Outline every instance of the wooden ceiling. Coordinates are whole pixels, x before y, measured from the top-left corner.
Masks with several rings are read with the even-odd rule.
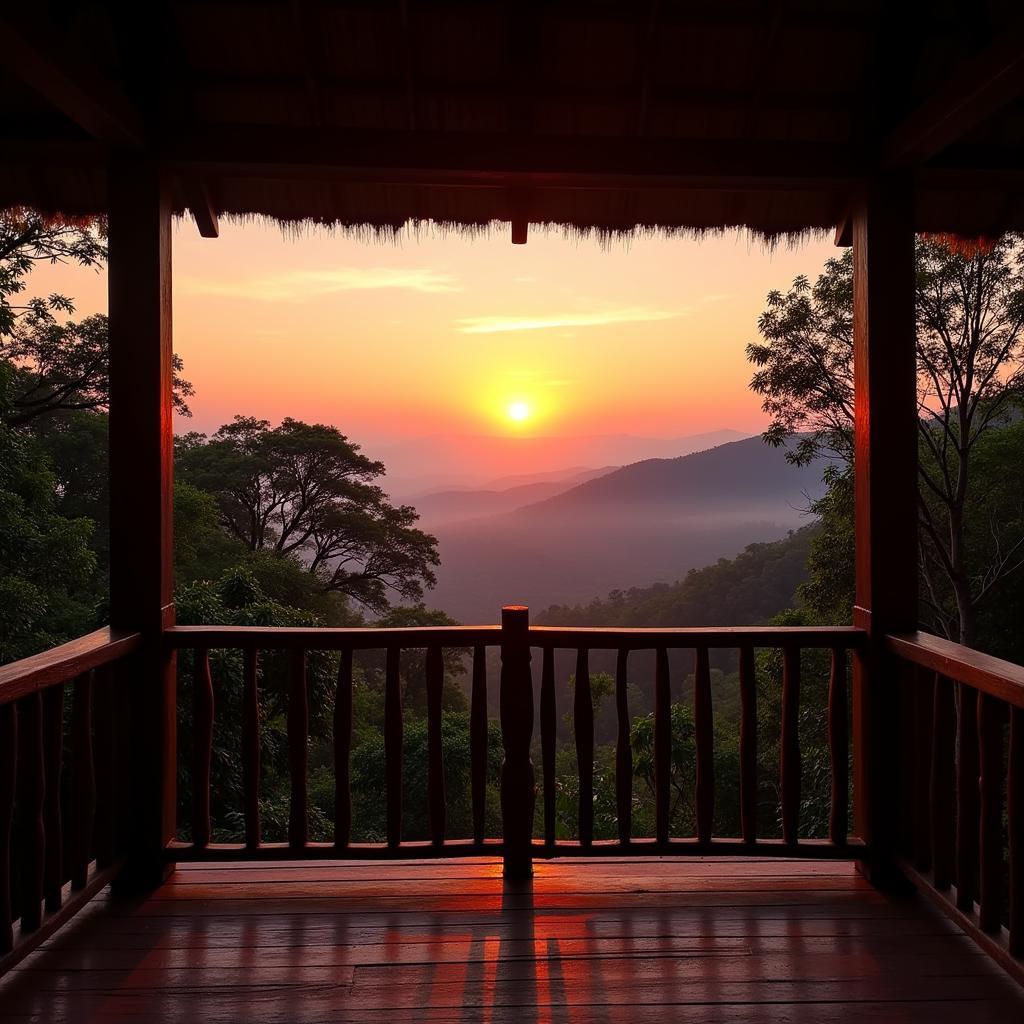
[[[1018,4],[994,0],[927,2],[876,0],[700,0],[696,2],[583,0],[287,0],[121,3],[63,1],[0,17],[0,206],[20,204],[72,213],[103,212],[110,153],[124,148],[153,153],[173,174],[175,209],[191,211],[204,234],[215,234],[220,215],[259,215],[387,232],[425,219],[476,230],[496,221],[560,226],[577,231],[708,230],[741,225],[771,237],[841,224],[852,191],[869,175],[906,173],[914,183],[918,229],[978,236],[1024,227],[1024,33]]]

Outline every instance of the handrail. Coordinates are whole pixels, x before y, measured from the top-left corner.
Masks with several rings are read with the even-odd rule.
[[[906,875],[994,959],[1024,984],[1024,667],[921,631],[885,636],[888,650],[914,670],[896,674],[897,684],[906,688],[893,702],[902,719],[907,792],[905,829],[898,840],[902,856],[897,860]]]
[[[887,646],[892,653],[912,663],[940,674],[1019,708],[1024,708],[1024,667],[922,631],[886,636]]]
[[[249,626],[190,626],[170,626],[163,631],[164,641],[172,648],[215,648],[295,650],[384,649],[392,648],[417,649],[427,646],[457,647],[499,643],[501,636],[501,626],[449,626],[393,628],[275,627]]]
[[[580,647],[596,650],[709,647],[714,648],[730,648],[744,646],[781,648],[792,646],[807,648],[830,648],[838,646],[848,649],[856,649],[866,637],[866,631],[856,627],[812,626],[757,626],[646,628],[531,626],[530,631],[530,645],[544,648],[553,647],[575,648]]]
[[[0,667],[0,705],[11,702],[119,659],[139,649],[143,643],[140,633],[115,630],[108,626],[54,648]]]
[[[577,847],[558,838],[556,820],[556,652],[576,651],[572,712],[578,769],[578,848],[631,855],[640,847],[664,855],[753,853],[760,849],[802,855],[807,840],[801,837],[800,653],[807,648],[829,656],[827,721],[831,787],[829,839],[811,846],[837,856],[863,857],[867,848],[848,833],[848,655],[862,648],[867,633],[858,627],[768,626],[627,629],[529,626],[527,607],[504,607],[501,625],[388,628],[281,628],[265,626],[171,626],[162,632],[165,648],[191,650],[192,752],[191,842],[171,844],[166,856],[180,861],[220,857],[226,847],[212,841],[211,797],[212,741],[222,684],[215,686],[210,655],[217,648],[244,652],[229,671],[241,672],[244,824],[244,857],[290,856],[351,858],[370,850],[380,857],[399,857],[413,847],[403,829],[403,654],[426,650],[426,660],[405,663],[420,675],[426,697],[428,848],[438,857],[500,851],[508,874],[526,875],[533,856],[559,856]],[[353,729],[353,652],[384,651],[383,679],[384,803],[387,842],[378,847],[353,841],[350,758]],[[445,649],[465,651],[472,680],[469,746],[472,769],[473,839],[470,844],[446,835],[447,807],[442,720]],[[326,845],[310,841],[308,806],[310,699],[306,658],[313,651],[338,651],[333,727],[335,780],[334,841]],[[287,693],[284,712],[291,797],[286,847],[263,841],[259,809],[261,655],[288,652],[273,670]],[[711,648],[732,650],[738,657],[742,710],[738,725],[741,760],[741,838],[716,833],[715,807],[714,688],[708,654]],[[757,688],[756,648],[782,652],[779,775],[784,825],[782,840],[773,845],[758,833]],[[681,666],[668,653],[694,651],[696,771],[695,835],[690,840],[671,835],[671,677]],[[594,833],[594,708],[590,691],[591,651],[614,651],[617,731],[615,759],[618,840],[604,845]],[[655,817],[652,837],[633,836],[631,820],[633,761],[629,704],[630,652],[655,651],[654,663],[633,667],[654,684],[652,793]],[[500,787],[502,833],[498,845],[484,835],[488,731],[487,674],[498,666],[488,650],[500,652],[499,717],[503,754]],[[533,702],[539,694],[539,745],[543,764],[543,839],[534,836],[534,803],[538,793],[531,751],[535,735]]]
[[[301,649],[314,650],[456,647],[500,643],[502,627],[495,625],[386,628],[365,627],[353,628],[175,625],[164,630],[164,640],[171,648]],[[529,635],[530,646],[541,648],[564,647],[597,650],[752,646],[776,647],[857,648],[867,634],[858,627],[762,626],[659,628],[577,627],[530,626]]]
[[[142,647],[143,635],[104,627],[53,649],[0,667],[0,976],[40,944],[53,930],[88,904],[93,895],[115,875],[124,861],[126,825],[130,811],[127,782],[131,777],[128,739],[130,726],[124,688],[127,678],[114,664]]]

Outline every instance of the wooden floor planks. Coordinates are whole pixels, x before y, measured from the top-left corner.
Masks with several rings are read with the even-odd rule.
[[[687,1022],[738,1024],[798,1022],[1003,1022],[1024,1020],[1024,997],[971,943],[921,901],[892,899],[871,889],[849,863],[771,860],[670,861],[655,859],[539,862],[532,885],[503,886],[498,861],[480,859],[441,863],[198,865],[179,868],[161,889],[142,902],[114,903],[102,893],[79,921],[56,935],[0,984],[0,1021],[94,1022],[347,1022],[466,1021],[494,1024],[552,1021]]]

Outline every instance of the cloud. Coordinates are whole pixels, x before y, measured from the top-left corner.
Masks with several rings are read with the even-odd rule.
[[[529,316],[487,316],[462,318],[458,321],[460,333],[478,334],[563,328],[572,328],[667,320],[684,315],[689,310],[683,309],[669,311],[644,307],[626,307],[625,308],[598,310],[582,313],[565,313]]]
[[[395,289],[429,294],[462,291],[456,278],[445,272],[427,268],[398,268],[378,267],[368,268],[343,266],[331,269],[295,270],[258,276],[238,281],[221,281],[209,279],[186,278],[175,286],[193,294],[220,296],[271,301],[299,301],[342,292],[368,290]]]

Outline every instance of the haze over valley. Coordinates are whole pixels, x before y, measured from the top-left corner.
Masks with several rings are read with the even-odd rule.
[[[489,489],[432,492],[411,503],[421,507],[423,526],[439,537],[441,561],[437,587],[428,595],[428,602],[464,622],[493,622],[502,603],[526,603],[539,611],[551,605],[585,601],[613,590],[679,580],[687,571],[736,554],[752,542],[778,539],[808,521],[804,510],[823,491],[821,463],[799,468],[786,462],[784,451],[768,448],[758,436],[671,458],[649,458],[605,472],[569,470],[564,477]]]

